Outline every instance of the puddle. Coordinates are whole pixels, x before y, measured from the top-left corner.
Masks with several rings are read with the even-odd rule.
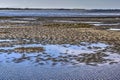
[[[93,23],[93,25],[98,26],[115,26],[120,25],[120,23],[111,24],[107,24],[97,23]]]
[[[51,65],[58,66],[63,65],[63,64],[67,66],[72,65],[79,65],[86,64],[93,65],[106,64],[110,64],[112,62],[116,62],[116,63],[120,61],[120,55],[112,54],[110,53],[112,52],[107,51],[107,49],[110,45],[102,43],[94,43],[82,42],[78,45],[62,44],[61,45],[57,44],[56,45],[52,44],[48,44],[44,45],[40,44],[14,44],[10,46],[1,46],[0,49],[0,62],[5,63],[30,63],[34,65],[46,65],[53,66]],[[1,40],[0,41],[1,43],[5,43],[6,42],[11,43],[13,41],[17,41],[15,40],[8,39],[4,40],[5,39]],[[115,57],[110,57],[113,56]]]
[[[120,25],[120,23],[108,24],[106,24],[102,22],[89,21],[72,21],[60,20],[54,20],[54,22],[58,22],[69,23],[84,23],[91,24],[95,26],[115,26]]]
[[[65,23],[81,23],[79,21],[75,21],[63,20],[54,20],[54,22],[58,22]]]
[[[28,23],[30,21],[18,21],[20,20],[13,21],[11,20],[7,22],[12,23]]]
[[[98,26],[112,26],[119,25],[119,23],[111,24],[105,24],[101,22],[94,22],[90,21],[86,22],[88,21],[84,21],[80,23],[82,23],[93,24],[91,25]]]
[[[25,20],[27,21],[19,20],[0,20],[0,23],[28,23],[30,21],[28,20],[29,21]]]
[[[120,31],[120,29],[115,28],[111,28],[107,30],[117,31]]]
[[[14,23],[18,24],[16,23],[21,24],[25,24],[30,22],[33,21],[37,20],[37,18],[11,18],[13,19],[0,20],[0,23],[12,23],[10,24]],[[10,28],[10,26],[0,26],[0,28]]]
[[[0,26],[0,28],[10,28],[10,26]]]
[[[0,42],[7,42],[18,41],[14,39],[15,40],[11,39],[0,39]]]
[[[33,21],[37,19],[38,18],[12,18],[16,20],[28,21]]]
[[[93,24],[101,24],[103,22],[97,22],[87,21],[83,21],[80,23],[84,23]]]

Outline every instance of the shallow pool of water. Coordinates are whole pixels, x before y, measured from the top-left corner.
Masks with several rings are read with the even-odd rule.
[[[17,40],[4,39],[6,40],[2,39],[1,38],[0,43],[3,43],[8,44],[12,42],[13,43],[10,45],[12,46],[1,46],[0,49],[0,57],[1,57],[0,61],[3,62],[12,62],[16,63],[27,62],[25,61],[39,64],[50,65],[62,65],[64,63],[66,66],[69,65],[82,64],[80,63],[89,64],[93,63],[96,64],[106,63],[108,64],[113,61],[117,58],[118,62],[120,61],[117,57],[119,57],[120,57],[120,55],[116,55],[116,52],[115,54],[111,54],[111,52],[107,51],[107,49],[110,45],[102,43],[94,43],[82,42],[78,45],[62,44],[46,44],[46,45],[34,43],[35,44],[12,44],[14,43],[16,43],[12,41],[16,41]],[[109,55],[110,56],[112,55],[117,56],[113,59],[110,58],[110,60],[104,59],[107,58],[109,59]],[[89,60],[89,56],[92,56],[90,57],[94,59],[93,60]],[[43,48],[43,50],[42,50],[38,48]],[[85,61],[88,60],[88,62]],[[6,42],[8,43],[5,43]],[[96,58],[97,57],[99,58]]]
[[[1,71],[0,75],[0,79],[3,80],[36,80],[34,79],[41,80],[62,80],[68,79],[71,80],[75,79],[77,80],[82,79],[87,80],[102,79],[100,80],[113,79],[119,79],[119,75],[120,75],[119,71],[120,67],[119,69],[120,63],[119,65],[120,60],[120,56],[119,54],[110,52],[108,48],[110,45],[103,43],[97,42],[99,43],[95,43],[81,42],[81,43],[77,45],[63,44],[47,44],[45,45],[36,43],[32,44],[17,44],[16,43],[17,40],[7,39],[1,39],[0,42],[0,44],[8,42],[7,43],[7,44],[11,43],[11,42],[16,44],[14,44],[10,44],[13,46],[0,46],[0,71]],[[40,47],[44,49],[43,51],[38,51],[37,49],[37,53],[35,48],[37,48]],[[22,52],[17,51],[16,49],[20,49]],[[29,49],[30,51],[30,52],[28,51]]]
[[[98,26],[115,26],[120,25],[120,23],[109,24],[97,23],[93,23],[93,25]]]
[[[18,40],[12,39],[0,39],[0,42],[9,42],[16,41]]]
[[[0,28],[10,28],[10,26],[0,26]]]
[[[111,28],[107,30],[117,31],[120,31],[120,29],[115,28]]]

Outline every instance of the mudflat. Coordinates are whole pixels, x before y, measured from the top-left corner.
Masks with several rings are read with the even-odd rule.
[[[120,53],[120,22],[119,24],[120,18],[112,17],[99,17],[101,18],[93,17],[89,18],[77,17],[1,17],[0,20],[0,60],[2,67],[0,67],[1,72],[3,73],[0,73],[0,79],[9,79],[13,80],[18,79],[31,79],[29,80],[37,79],[41,79],[45,80],[52,79],[56,80],[56,79],[60,80],[61,79],[75,79],[90,80],[99,79],[101,80],[112,79],[116,80],[119,79],[120,71],[119,73]],[[7,73],[10,69],[11,73]],[[35,76],[30,76],[30,75],[34,75]],[[53,76],[56,75],[56,77]]]

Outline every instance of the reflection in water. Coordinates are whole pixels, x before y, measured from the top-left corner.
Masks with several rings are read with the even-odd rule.
[[[1,46],[0,51],[0,62],[5,63],[29,63],[29,62],[36,65],[49,65],[53,66],[64,65],[78,65],[83,64],[92,65],[109,64],[118,63],[120,60],[120,55],[115,53],[110,52],[109,47],[111,45],[109,45],[102,43],[92,43],[82,42],[78,45],[72,45],[68,44],[54,45],[50,44],[52,45],[46,44],[48,45],[36,44],[11,44],[11,46]],[[0,43],[1,44],[5,43],[4,39],[3,41],[2,39]],[[13,40],[9,40],[8,44],[10,44],[12,41]]]

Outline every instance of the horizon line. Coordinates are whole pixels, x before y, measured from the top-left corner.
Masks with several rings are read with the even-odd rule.
[[[98,11],[98,9],[105,10],[110,9],[108,10],[113,10],[117,9],[115,10],[119,9],[120,9],[120,8],[36,8],[38,7],[34,8],[30,7],[32,8],[28,7],[30,8],[25,7],[27,8],[22,7],[24,8],[20,7],[0,7],[0,9],[74,9],[87,10],[97,9]]]

